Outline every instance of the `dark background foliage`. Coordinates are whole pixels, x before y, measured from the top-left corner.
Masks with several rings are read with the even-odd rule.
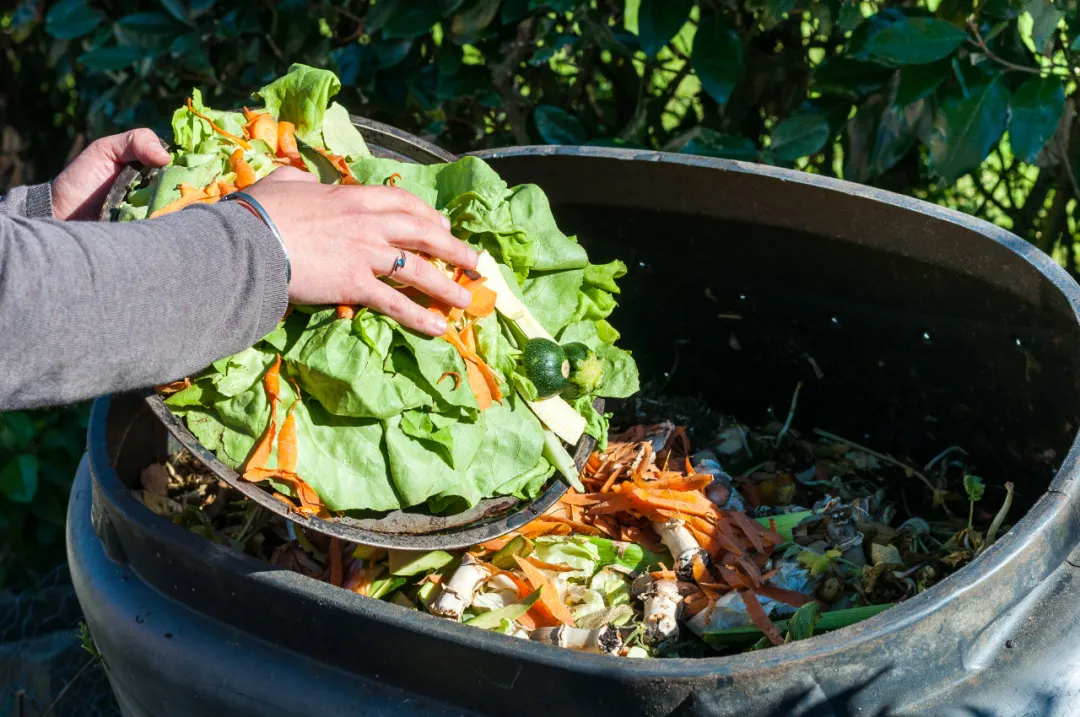
[[[858,2],[851,0],[337,0],[25,0],[0,11],[0,187],[49,179],[93,137],[147,125],[168,136],[168,118],[196,85],[212,107],[236,107],[294,62],[333,68],[344,83],[338,100],[352,111],[420,134],[455,152],[512,144],[591,144],[641,147],[771,163],[869,184],[940,203],[988,219],[1033,242],[1075,273],[1074,243],[1077,199],[1075,79],[1080,63],[1080,18],[1076,0],[946,0]],[[86,418],[84,409],[0,415],[0,583],[27,581],[63,556],[60,534],[65,487],[77,461]]]

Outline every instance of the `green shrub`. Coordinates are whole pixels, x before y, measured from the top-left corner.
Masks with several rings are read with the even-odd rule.
[[[0,588],[14,586],[18,588],[32,582],[64,559],[64,528],[68,493],[84,447],[89,407],[82,405],[44,411],[28,412],[17,411],[0,414]]]

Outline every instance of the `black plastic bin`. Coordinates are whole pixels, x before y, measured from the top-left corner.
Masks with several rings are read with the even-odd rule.
[[[647,378],[666,379],[668,392],[705,395],[722,411],[754,419],[770,406],[785,412],[796,381],[805,382],[795,425],[821,427],[893,452],[928,458],[950,444],[964,445],[990,483],[1015,482],[1027,516],[972,565],[887,613],[843,630],[766,651],[698,660],[632,660],[580,654],[469,628],[358,596],[231,552],[157,518],[128,494],[141,469],[165,451],[165,435],[137,395],[101,399],[95,406],[85,461],[69,503],[69,559],[80,600],[125,715],[345,715],[362,714],[611,715],[1080,714],[1080,531],[1075,439],[1080,420],[1080,331],[1076,284],[1052,261],[1009,233],[975,219],[895,195],[804,174],[728,161],[622,150],[542,147],[491,152],[483,155],[510,183],[536,182],[548,193],[561,228],[578,236],[596,262],[622,257],[631,267],[614,319]]]

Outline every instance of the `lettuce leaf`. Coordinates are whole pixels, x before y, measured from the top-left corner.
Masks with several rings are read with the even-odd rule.
[[[323,145],[328,152],[345,157],[347,161],[354,161],[371,155],[360,133],[349,117],[348,111],[341,105],[333,102],[326,111],[322,124],[322,133]]]
[[[596,395],[607,398],[626,398],[639,391],[639,376],[637,367],[630,353],[602,340],[600,336],[598,326],[601,322],[591,321],[580,321],[566,327],[558,337],[560,343],[565,344],[575,342],[583,343],[608,363],[602,384]]]
[[[305,141],[322,146],[323,142],[321,128],[330,98],[337,94],[341,86],[340,82],[333,72],[296,63],[291,65],[287,74],[256,92],[255,97],[262,99],[266,108],[276,120],[289,121],[295,125],[297,136]]]

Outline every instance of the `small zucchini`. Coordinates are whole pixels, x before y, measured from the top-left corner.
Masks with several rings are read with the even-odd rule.
[[[544,338],[532,338],[526,344],[523,351],[523,362],[526,374],[536,387],[538,398],[551,397],[563,391],[569,383],[570,363],[562,347],[555,342]]]

